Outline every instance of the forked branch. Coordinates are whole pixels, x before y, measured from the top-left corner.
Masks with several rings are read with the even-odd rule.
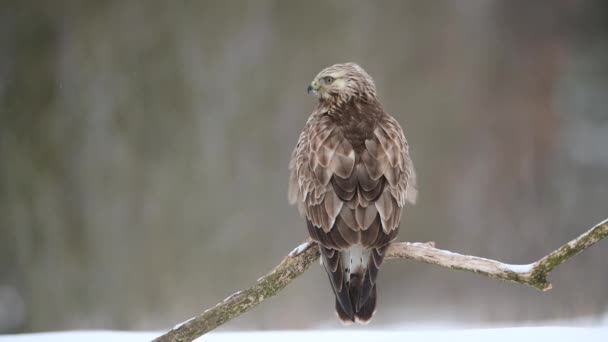
[[[547,276],[554,268],[608,235],[608,218],[578,237],[537,261],[531,264],[519,265],[505,264],[494,260],[459,254],[435,248],[433,243],[416,243],[400,242],[392,243],[387,251],[386,259],[410,259],[453,269],[472,272],[498,279],[516,282],[530,286],[543,291],[551,290],[551,285],[547,280]],[[213,307],[206,310],[201,314],[175,326],[172,330],[154,340],[156,342],[182,342],[191,341],[216,328],[230,320],[248,311],[266,299],[277,294],[294,279],[306,271],[319,257],[319,252],[316,243],[309,241],[297,247],[287,256],[268,274],[262,277],[252,286],[246,289],[235,293]]]

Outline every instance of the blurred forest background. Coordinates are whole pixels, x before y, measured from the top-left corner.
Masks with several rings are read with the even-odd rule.
[[[308,235],[303,220],[286,201],[288,159],[315,101],[304,89],[321,68],[338,62],[357,61],[375,78],[385,108],[399,119],[406,132],[420,179],[419,204],[405,211],[399,239],[411,241],[436,241],[440,248],[516,263],[528,263],[539,258],[608,216],[608,2],[601,0],[505,1],[280,1],[3,1],[0,7],[0,333],[64,329],[164,329],[207,308],[266,273]],[[371,327],[443,323],[472,325],[526,323],[578,318],[606,321],[608,306],[608,242],[602,242],[556,270],[551,276],[555,289],[545,294],[522,286],[406,261],[388,262],[380,273],[379,310]],[[323,270],[316,266],[274,298],[227,325],[223,329],[299,329],[340,326],[333,312],[333,295]]]

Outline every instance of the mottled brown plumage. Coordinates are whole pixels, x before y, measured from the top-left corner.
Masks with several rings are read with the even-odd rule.
[[[396,120],[384,111],[377,97],[375,85],[371,77],[359,66],[353,63],[333,65],[320,72],[307,89],[319,98],[318,104],[310,116],[294,150],[290,164],[289,201],[297,206],[306,219],[309,233],[312,239],[319,242],[322,259],[336,297],[336,311],[341,321],[365,323],[370,320],[376,306],[376,279],[387,246],[397,235],[402,208],[406,202],[414,203],[417,195],[415,174],[404,133]]]

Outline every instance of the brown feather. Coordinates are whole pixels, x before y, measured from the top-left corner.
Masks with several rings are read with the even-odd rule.
[[[331,181],[332,183],[333,189],[341,200],[348,201],[352,199],[356,194],[357,185],[356,181],[356,177],[349,177],[347,180],[337,176],[333,176]]]
[[[355,169],[355,175],[359,185],[364,191],[369,191],[375,189],[381,181],[380,179],[372,179],[369,174],[363,163],[359,163]]]
[[[384,257],[384,252],[383,250],[379,248],[376,248],[372,250],[372,258],[373,262],[377,269],[378,268],[379,268],[383,261]]]
[[[335,249],[321,247],[320,246],[323,257],[323,262],[326,266],[328,270],[329,271],[333,273],[334,271],[335,273],[338,268],[339,264],[339,258],[334,257],[338,254]]]
[[[344,204],[337,195],[334,191],[329,191],[326,196],[324,202],[324,206],[330,222],[330,226],[334,225],[336,218],[339,214]]]
[[[346,237],[342,235],[340,231],[337,229],[333,229],[327,234],[331,242],[330,246],[335,249],[342,250],[349,248],[349,247],[353,244],[348,241],[347,241]]]
[[[310,138],[312,141],[310,147],[312,151],[316,151],[320,149],[322,145],[326,142],[331,135],[336,126],[331,125],[327,122],[323,122],[317,126],[310,134]],[[328,146],[332,146],[329,143]]]
[[[384,221],[388,219],[389,218],[393,211],[393,201],[392,199],[389,191],[385,191],[377,200],[375,203],[375,205],[379,213],[382,220]]]
[[[378,149],[379,145],[378,144],[377,138],[375,139],[367,139],[365,142],[365,146],[367,151],[371,157],[377,160],[380,156],[379,153],[385,154],[384,153],[384,152]]]
[[[343,140],[341,144],[339,145],[330,161],[329,166],[334,173],[338,176],[342,178],[349,178],[353,170],[355,159],[355,153],[351,145],[347,140]]]
[[[324,141],[322,145],[319,145],[319,149],[311,149],[317,152],[318,163],[325,168],[329,168],[330,163],[334,156],[338,147],[339,147],[342,137],[342,136],[336,133],[332,136]]]
[[[336,298],[336,301],[345,309],[349,316],[353,316],[353,310],[350,301],[348,290],[344,283],[344,274],[341,265],[341,253],[333,253],[330,257],[328,251],[331,250],[320,246],[320,250],[323,260],[323,264],[326,270]]]
[[[367,300],[358,310],[355,315],[355,321],[362,324],[365,324],[370,321],[375,311],[376,307],[376,299],[377,297],[376,292],[376,288],[374,285],[370,292],[369,298]]]
[[[360,239],[360,234],[358,230],[351,229],[351,228],[344,220],[340,215],[336,220],[335,229],[337,229],[340,234],[346,242],[347,241],[350,245],[358,244]]]
[[[322,166],[321,164],[317,164],[314,169],[314,173],[317,179],[322,185],[326,186],[329,182],[330,181],[333,174],[331,170],[327,168]]]
[[[376,207],[371,205],[365,208],[360,207],[355,210],[355,218],[357,223],[360,230],[367,230],[370,225],[371,225],[377,214]]]
[[[363,163],[366,168],[369,175],[372,180],[376,180],[380,178],[385,172],[389,166],[388,158],[385,152],[383,150],[377,157],[377,159],[371,156],[371,154],[364,149],[361,156]]]
[[[367,207],[371,204],[370,203],[363,195],[362,191],[357,191],[357,198],[358,206],[366,208]]]
[[[353,209],[350,208],[344,205],[339,215],[344,222],[350,229],[354,231],[358,231],[358,225],[354,216]]]
[[[376,202],[379,197],[384,189],[384,179],[382,178],[380,182],[379,182],[377,186],[369,191],[367,191],[360,189],[360,191],[367,202]]]
[[[379,215],[377,214],[373,221],[370,225],[365,231],[361,233],[361,245],[365,247],[369,247],[373,246],[381,230],[381,224]],[[381,233],[384,234],[384,232]]]

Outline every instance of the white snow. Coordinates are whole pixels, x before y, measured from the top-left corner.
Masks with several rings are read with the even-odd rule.
[[[518,273],[527,273],[531,272],[534,266],[534,262],[529,264],[518,265],[510,264],[503,264],[503,268],[504,268],[510,271]]]
[[[296,256],[302,253],[310,244],[310,242],[306,242],[301,244],[292,250],[289,254],[290,257]]]
[[[174,330],[178,329],[183,325],[195,319],[196,317],[197,316],[193,317],[187,320],[182,322],[175,325],[172,330]]]
[[[222,301],[225,302],[232,299],[234,297],[241,294],[242,292],[243,291],[238,291],[234,293],[229,296]],[[259,281],[264,277],[260,278],[257,280]]]
[[[7,335],[0,335],[0,342],[74,342],[78,341],[99,342],[105,341],[124,342],[133,342],[144,341],[148,342],[160,335],[158,333],[150,332],[129,332],[107,331],[70,331],[66,332],[60,332],[38,333],[29,334]]]
[[[522,327],[520,328],[478,329],[444,330],[415,330],[407,331],[381,330],[377,331],[346,328],[342,330],[298,331],[242,332],[226,332],[212,333],[196,340],[199,341],[222,342],[244,341],[253,342],[281,342],[285,341],[296,342],[347,340],[351,342],[358,342],[381,341],[386,342],[417,341],[432,342],[436,341],[465,342],[511,342],[515,340],[520,341],[549,341],[553,342],[568,341],[603,342],[608,341],[608,327],[584,328],[562,327]],[[149,341],[158,336],[159,332],[75,331],[70,332],[58,332],[0,336],[0,342],[78,342],[82,341],[95,342],[107,341],[122,342],[140,342]]]

